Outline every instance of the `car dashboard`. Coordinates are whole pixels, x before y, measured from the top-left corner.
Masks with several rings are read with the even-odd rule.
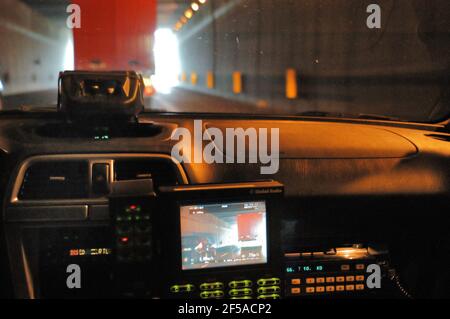
[[[441,131],[441,126],[364,120],[195,114],[146,113],[140,116],[138,129],[125,131],[101,128],[79,130],[69,126],[56,114],[43,112],[26,115],[4,115],[0,122],[2,212],[1,267],[2,295],[12,298],[154,298],[199,299],[360,298],[450,297],[450,273],[447,268],[450,256],[450,238],[448,234],[450,182],[450,134]],[[280,128],[279,169],[274,174],[262,175],[258,163],[181,163],[170,154],[173,146],[172,132],[179,126],[194,130],[194,119],[201,120],[202,128],[214,127],[225,131],[227,127]],[[79,289],[71,289],[70,276],[72,267],[80,267],[82,276]],[[222,145],[221,152],[225,155],[231,151]],[[238,236],[240,245],[229,238]]]

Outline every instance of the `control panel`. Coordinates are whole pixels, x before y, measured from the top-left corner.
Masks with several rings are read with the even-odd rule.
[[[273,276],[264,276],[260,278],[253,275],[231,280],[232,276],[231,277],[213,280],[206,278],[195,278],[191,281],[178,284],[174,284],[170,286],[170,290],[169,297],[184,299],[186,298],[199,299],[280,299],[282,295],[282,291],[283,287],[281,278]]]
[[[110,209],[114,240],[115,263],[114,268],[113,277],[116,283],[116,290],[118,295],[124,297],[145,297],[150,298],[158,295],[158,287],[156,277],[158,273],[158,263],[154,262],[155,249],[154,222],[154,215],[156,211],[156,203],[153,197],[141,197],[130,196],[122,197],[110,197]]]
[[[194,299],[265,299],[298,298],[386,296],[391,287],[386,275],[389,263],[387,251],[360,244],[317,248],[282,249],[280,216],[275,208],[283,191],[281,183],[271,182],[246,184],[191,186],[177,186],[158,193],[154,192],[151,180],[142,180],[137,183],[124,182],[116,184],[109,199],[109,223],[90,227],[40,229],[41,246],[40,259],[40,277],[46,279],[40,290],[44,297],[60,296],[75,297],[85,297],[89,296]],[[83,289],[66,292],[67,264],[77,264],[83,269]]]
[[[152,212],[154,211],[152,201],[144,198],[129,198],[125,199],[113,199],[111,207],[112,219],[114,227],[115,241],[115,248],[116,258],[118,262],[138,263],[145,262],[150,262],[152,258],[153,252]]]
[[[379,288],[386,286],[380,282],[384,279],[384,270],[383,266],[387,264],[388,253],[354,245],[356,246],[333,248],[326,251],[312,251],[292,252],[284,254],[285,264],[285,295],[292,298],[299,297],[329,295],[348,296],[365,295],[375,292]],[[378,279],[381,287],[376,287]],[[373,274],[373,280],[368,277]],[[368,286],[368,282],[374,283],[372,285]]]
[[[215,275],[197,275],[183,281],[175,282],[170,286],[168,297],[182,299],[188,298],[201,299],[268,299],[291,298],[310,298],[331,297],[346,298],[382,296],[392,292],[392,285],[386,277],[385,269],[388,262],[388,252],[358,245],[348,245],[350,246],[333,248],[322,251],[303,250],[299,252],[290,252],[284,253],[284,262],[279,273],[275,272],[271,274],[265,273],[260,268],[248,272],[244,270]]]

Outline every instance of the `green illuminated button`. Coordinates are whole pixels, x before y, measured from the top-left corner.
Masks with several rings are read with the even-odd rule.
[[[240,296],[245,296],[252,295],[253,292],[251,288],[243,288],[239,289],[232,289],[229,291],[229,295],[233,297]]]
[[[270,294],[268,295],[260,295],[256,298],[259,299],[279,299],[281,298],[279,294]]]
[[[205,290],[222,290],[224,288],[224,284],[221,282],[214,282],[210,283],[202,283],[200,286],[200,290],[204,291]]]
[[[231,297],[230,299],[252,299],[252,297],[250,296],[239,296],[235,297]]]
[[[170,287],[170,291],[173,293],[190,292],[191,292],[195,290],[195,286],[192,284],[187,284],[183,285],[174,285]]]
[[[257,293],[260,294],[264,295],[269,294],[276,294],[280,292],[280,287],[278,286],[268,286],[266,287],[260,287],[257,289]]]
[[[223,298],[224,296],[224,292],[221,290],[215,290],[217,291],[213,291],[214,297],[215,298]]]
[[[250,280],[240,280],[238,281],[232,281],[228,284],[230,288],[238,288],[251,287],[252,285],[252,281]]]
[[[203,291],[200,293],[200,297],[203,299],[219,299],[224,297],[224,292],[221,290],[216,290],[214,291]]]
[[[200,293],[200,297],[203,299],[208,299],[213,298],[213,292],[209,291],[203,291]]]
[[[273,277],[275,278],[262,278],[257,281],[257,285],[260,286],[273,286],[280,285],[280,280],[281,279]]]

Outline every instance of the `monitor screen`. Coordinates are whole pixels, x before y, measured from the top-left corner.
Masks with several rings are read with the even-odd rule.
[[[267,237],[266,204],[264,200],[255,202],[236,202],[192,205],[180,207],[182,269],[185,270],[260,264],[267,263]]]

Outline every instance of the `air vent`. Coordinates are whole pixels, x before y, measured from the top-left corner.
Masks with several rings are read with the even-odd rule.
[[[167,160],[159,159],[124,159],[124,160],[115,160],[114,170],[115,180],[119,181],[124,180],[128,180],[152,178],[156,187],[174,185],[178,184],[177,169],[173,163]]]
[[[444,134],[427,134],[426,136],[439,140],[443,141],[450,142],[450,135]]]
[[[63,199],[76,199],[88,197],[89,178],[88,177],[88,161],[49,161],[47,162],[38,162],[31,165],[26,171],[18,196],[20,200],[40,200]]]

